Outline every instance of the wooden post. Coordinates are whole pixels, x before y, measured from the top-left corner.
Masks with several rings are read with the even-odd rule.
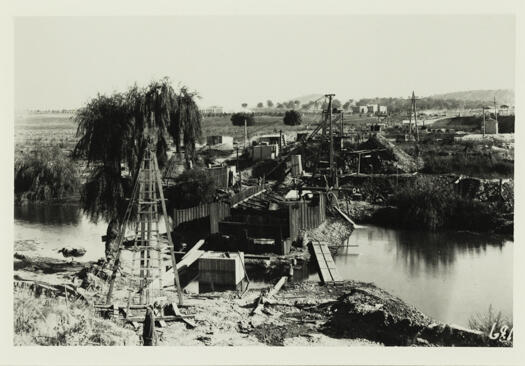
[[[413,90],[412,99],[412,105],[414,116],[414,121],[416,132],[416,141],[419,141],[419,135],[417,123],[417,118],[416,103],[416,99],[414,91]]]
[[[329,97],[328,108],[329,133],[330,134],[329,139],[329,145],[330,149],[329,149],[330,179],[330,183],[332,186],[335,184],[334,167],[334,156],[333,137],[332,114],[332,99],[335,94],[326,94],[325,96]]]
[[[342,138],[344,134],[344,119],[343,112],[341,112],[341,120],[340,127],[341,143],[341,148],[342,146]]]
[[[483,105],[482,109],[483,113],[483,121],[482,132],[484,138],[486,133],[486,129],[485,112],[485,108]]]
[[[494,95],[494,109],[495,113],[496,127],[498,124],[498,115],[497,110],[496,99]]]
[[[169,224],[166,207],[160,176],[160,172],[155,153],[152,154],[154,166],[156,174],[156,181],[159,192],[162,210],[165,221],[166,231],[167,232],[168,244],[169,245],[174,275],[174,281],[175,287],[178,293],[179,304],[183,305],[183,300],[182,291],[178,274],[176,259],[174,253],[174,246],[171,235],[171,228]]]
[[[247,119],[245,116],[244,121],[244,148],[246,151],[247,145]]]

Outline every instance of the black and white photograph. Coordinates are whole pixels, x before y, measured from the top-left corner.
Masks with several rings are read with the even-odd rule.
[[[331,350],[378,352],[386,350],[466,349],[515,352],[514,331],[519,262],[515,245],[515,119],[519,109],[517,91],[518,18],[506,1],[504,11],[441,11],[351,12],[350,1],[339,14],[336,1],[329,12],[303,12],[296,1],[297,11],[238,11],[200,12],[132,13],[94,12],[63,14],[33,12],[12,14],[12,91],[10,144],[6,199],[12,235],[3,243],[9,266],[3,276],[9,284],[8,341],[18,354],[30,349],[65,350],[78,346],[110,353],[114,349],[154,355],[143,346],[172,351],[182,346],[191,355],[210,348],[243,352],[255,346],[259,364],[270,349],[320,352],[330,357]]]

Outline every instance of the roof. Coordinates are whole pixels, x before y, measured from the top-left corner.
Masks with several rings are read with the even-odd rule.
[[[263,193],[259,194],[239,203],[235,208],[242,209],[252,209],[264,211],[268,211],[270,203],[276,203],[280,209],[286,207],[286,202],[282,196],[274,192],[268,191],[264,191]]]

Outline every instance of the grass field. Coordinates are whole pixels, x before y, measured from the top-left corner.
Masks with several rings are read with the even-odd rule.
[[[67,151],[72,149],[77,141],[76,134],[77,125],[73,113],[26,113],[15,116],[15,138],[16,150],[20,151],[36,145],[49,145],[58,146]],[[258,135],[276,133],[282,130],[284,134],[309,129],[313,129],[321,119],[320,114],[304,114],[302,124],[298,126],[288,126],[284,124],[282,116],[255,116],[255,125],[246,127],[249,139]],[[222,116],[204,117],[202,123],[203,136],[200,142],[204,143],[207,136],[216,135],[222,135],[233,136],[236,142],[242,143],[244,138],[244,128],[231,125],[230,115]],[[356,126],[376,122],[377,118],[369,117],[360,117],[356,115],[344,115],[345,126]],[[339,129],[339,124],[333,127]]]
[[[283,116],[255,116],[255,125],[247,127],[248,139],[263,134],[278,133],[281,129],[284,134],[293,133],[297,131],[308,130],[314,129],[321,119],[320,114],[303,114],[303,120],[301,125],[297,126],[288,126],[283,123]],[[233,136],[235,142],[242,143],[244,138],[244,127],[233,126],[229,116],[223,116],[205,117],[202,124],[203,132],[203,140],[206,136],[221,135]],[[344,115],[344,122],[345,128],[359,126],[363,126],[369,123],[377,123],[377,117],[370,117],[354,115]],[[340,125],[337,123],[333,126],[338,130]]]
[[[37,145],[47,145],[58,146],[66,151],[72,150],[77,140],[75,136],[77,127],[76,123],[73,119],[73,114],[69,113],[45,113],[28,113],[15,115],[15,151],[19,152]]]

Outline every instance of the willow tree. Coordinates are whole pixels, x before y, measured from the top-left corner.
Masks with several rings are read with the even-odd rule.
[[[93,222],[103,219],[109,223],[106,238],[106,256],[110,257],[115,249],[115,240],[125,212],[131,192],[132,185],[140,167],[141,158],[149,137],[154,142],[158,162],[161,169],[166,162],[169,143],[173,141],[180,152],[181,134],[185,145],[186,161],[193,162],[195,158],[195,140],[201,136],[201,115],[194,100],[195,94],[191,94],[184,87],[177,95],[168,78],[150,83],[145,89],[134,86],[124,93],[115,93],[109,96],[98,95],[77,112],[76,119],[78,124],[77,135],[79,139],[73,153],[74,158],[86,160],[90,173],[81,193],[81,201],[82,209]]]

